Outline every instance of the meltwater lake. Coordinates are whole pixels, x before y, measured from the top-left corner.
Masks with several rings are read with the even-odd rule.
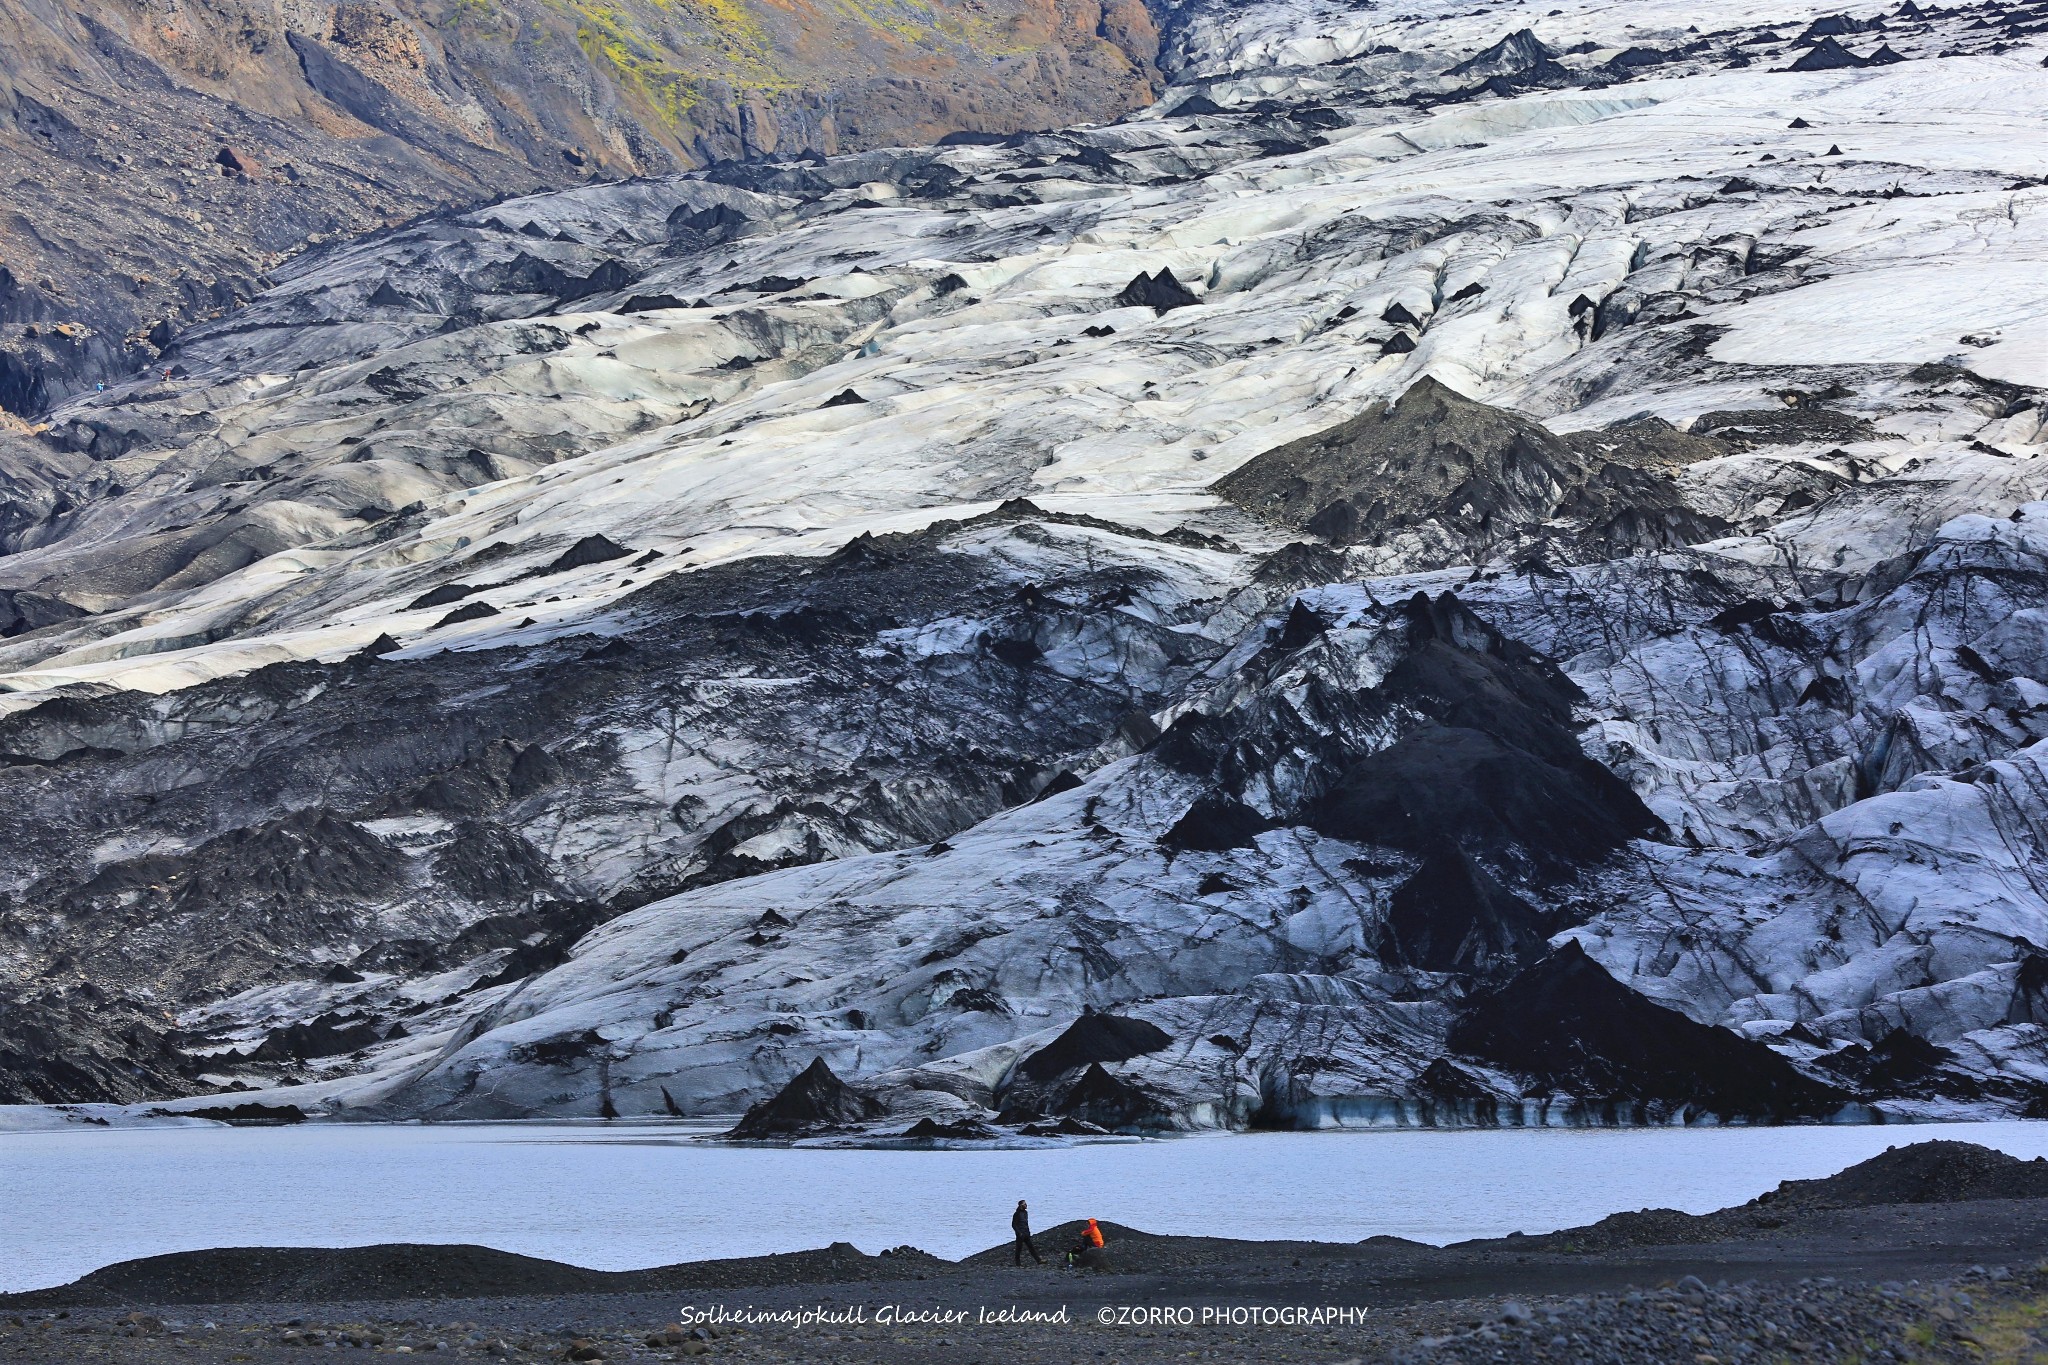
[[[2048,1155],[2048,1121],[1926,1125],[1596,1130],[1405,1131],[1213,1135],[1049,1149],[933,1151],[743,1148],[706,1143],[676,1124],[311,1125],[276,1129],[168,1128],[0,1134],[0,1292],[52,1286],[125,1258],[220,1246],[343,1246],[390,1242],[476,1243],[606,1270],[791,1250],[848,1240],[869,1253],[907,1243],[950,1258],[1008,1241],[1010,1208],[1027,1197],[1040,1227],[1090,1215],[1161,1233],[1351,1241],[1383,1233],[1435,1243],[1584,1224],[1616,1211],[1661,1206],[1699,1213],[1746,1201],[1784,1179],[1821,1177],[1896,1145],[1940,1138],[1976,1142],[2025,1158]]]

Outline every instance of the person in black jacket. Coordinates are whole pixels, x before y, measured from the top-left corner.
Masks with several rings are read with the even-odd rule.
[[[1025,1200],[1020,1199],[1013,1214],[1012,1225],[1015,1236],[1013,1251],[1014,1265],[1021,1266],[1024,1253],[1028,1251],[1036,1263],[1043,1264],[1043,1258],[1037,1251],[1031,1237],[1028,1210]]]

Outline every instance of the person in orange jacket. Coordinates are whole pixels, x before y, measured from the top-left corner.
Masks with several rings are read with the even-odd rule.
[[[1091,1253],[1100,1252],[1104,1246],[1104,1238],[1096,1219],[1090,1217],[1081,1231],[1078,1244],[1066,1253],[1066,1265],[1070,1268],[1078,1264],[1085,1264]]]

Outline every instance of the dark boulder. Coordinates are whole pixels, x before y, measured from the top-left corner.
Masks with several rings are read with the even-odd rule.
[[[1433,522],[1470,543],[1455,562],[1471,562],[1467,554],[1548,520],[1560,488],[1570,488],[1582,475],[1569,445],[1532,419],[1467,398],[1427,375],[1391,403],[1374,406],[1340,424],[1261,453],[1212,485],[1212,489],[1260,519],[1304,530],[1322,512],[1341,500],[1353,511],[1318,529],[1335,544],[1377,543],[1392,532]],[[1413,348],[1413,338],[1400,332],[1401,348]]]
[[[1272,828],[1272,822],[1254,810],[1226,794],[1215,793],[1200,797],[1162,837],[1161,845],[1170,850],[1216,852],[1251,845],[1258,834]]]
[[[508,263],[488,269],[472,283],[482,291],[551,296],[561,302],[571,302],[599,293],[621,289],[631,284],[634,278],[630,270],[616,259],[605,259],[586,276],[572,275],[553,263],[522,251]]]
[[[434,624],[435,629],[469,621],[488,618],[500,614],[498,609],[485,602],[474,602],[447,614]]]
[[[1875,1095],[1891,1097],[1926,1096],[1941,1092],[1938,1073],[1956,1057],[1951,1051],[1902,1029],[1894,1029],[1874,1044],[1848,1046],[1820,1059],[1819,1065]]]
[[[703,209],[691,210],[686,206],[680,206],[670,214],[666,225],[671,237],[679,231],[708,233],[723,229],[734,229],[747,226],[748,220],[744,213],[728,204],[721,203]]]
[[[846,1085],[820,1057],[775,1095],[750,1107],[728,1137],[758,1139],[790,1138],[855,1126],[883,1116],[887,1108],[874,1097]]]
[[[227,146],[222,146],[216,153],[213,159],[223,175],[240,177],[249,180],[256,180],[264,177],[265,169],[261,162],[246,152]]]
[[[1507,35],[1482,51],[1448,69],[1447,76],[1497,73],[1522,70],[1555,57],[1557,52],[1545,44],[1527,27]]]
[[[381,280],[376,288],[368,297],[366,301],[371,307],[394,307],[417,311],[421,306],[418,300],[413,299],[396,289],[389,280]],[[166,328],[166,343],[170,337]]]
[[[1154,1130],[1171,1126],[1172,1111],[1142,1087],[1110,1075],[1099,1063],[1091,1063],[1081,1077],[1060,1097],[1052,1112],[1056,1116],[1078,1119],[1112,1131]]]
[[[1073,1116],[1065,1116],[1054,1122],[1040,1122],[1026,1124],[1018,1130],[1022,1136],[1106,1136],[1111,1131],[1101,1126]]]
[[[1663,828],[1624,783],[1591,759],[1555,763],[1478,729],[1426,723],[1352,767],[1311,814],[1309,824],[1327,836],[1420,851],[1445,838],[1496,859],[1520,860],[1537,872],[1559,875],[1599,861],[1634,838]]]
[[[1792,40],[1795,45],[1805,46],[1816,44],[1824,40],[1868,32],[1882,28],[1884,23],[1880,19],[1860,20],[1848,15],[1832,15],[1815,20],[1797,37]]]
[[[1451,1050],[1528,1077],[1533,1086],[1612,1113],[1622,1121],[1711,1114],[1728,1119],[1787,1120],[1825,1118],[1849,1098],[1837,1089],[1810,1079],[1766,1046],[1694,1020],[1652,1002],[1614,979],[1573,940],[1497,989],[1476,999],[1448,1032]]]
[[[742,293],[777,294],[789,292],[802,287],[810,282],[806,278],[768,275],[753,281],[733,285],[719,291],[721,293]]]
[[[542,573],[551,573],[584,567],[630,556],[634,552],[629,548],[618,544],[601,534],[592,534],[584,537],[546,566]]]
[[[1081,1067],[1122,1061],[1165,1049],[1172,1042],[1171,1036],[1147,1021],[1091,1011],[1082,1015],[1056,1039],[1017,1064],[1016,1074],[1025,1081],[1044,1082]]]
[[[1574,73],[1560,63],[1547,59],[1523,68],[1490,76],[1476,85],[1443,97],[1446,103],[1460,102],[1488,94],[1504,98],[1512,98],[1528,90],[1566,87],[1578,83]]]
[[[181,1116],[205,1118],[240,1126],[282,1126],[306,1122],[306,1114],[296,1105],[269,1105],[256,1102],[245,1102],[237,1105],[210,1107],[179,1111]]]
[[[819,406],[826,409],[865,404],[869,401],[855,390],[849,387],[832,396]]]
[[[1163,267],[1155,274],[1149,276],[1141,272],[1116,296],[1116,303],[1128,307],[1152,307],[1159,315],[1181,307],[1199,304],[1202,300],[1184,286],[1168,267]]]
[[[1351,500],[1339,497],[1319,510],[1301,527],[1307,532],[1329,542],[1333,547],[1353,544],[1364,538],[1367,519]]]
[[[1433,600],[1418,592],[1407,604],[1409,650],[1387,673],[1380,700],[1419,719],[1390,745],[1353,761],[1307,813],[1307,822],[1330,836],[1426,852],[1449,840],[1497,865],[1512,865],[1538,875],[1558,875],[1603,858],[1636,837],[1657,833],[1663,828],[1625,783],[1583,753],[1571,728],[1573,707],[1583,694],[1552,662],[1494,631],[1448,592]]]
[[[418,610],[448,605],[466,598],[479,590],[476,586],[459,583],[448,583],[435,588],[409,603],[406,610]]]
[[[563,302],[571,302],[597,294],[620,290],[632,284],[636,277],[630,269],[616,259],[606,259],[583,278],[570,278],[559,296]]]
[[[908,1139],[935,1140],[991,1140],[1003,1135],[998,1130],[984,1123],[968,1118],[942,1123],[928,1116],[919,1120],[899,1136]]]
[[[1625,49],[1602,65],[1602,69],[1611,74],[1626,76],[1637,70],[1666,64],[1673,60],[1674,54],[1652,48],[1632,47]]]
[[[1470,1072],[1443,1058],[1437,1058],[1430,1062],[1411,1082],[1411,1088],[1416,1092],[1438,1099],[1457,1101],[1473,1101],[1492,1098],[1492,1093]]]
[[[1103,172],[1116,173],[1127,169],[1125,164],[1102,148],[1091,145],[1083,148],[1080,152],[1057,157],[1056,164],[1076,165]]]
[[[1324,635],[1330,624],[1298,597],[1293,603],[1279,635],[1274,642],[1274,647],[1284,653],[1300,649]]]
[[[365,1021],[345,1020],[334,1014],[325,1014],[307,1022],[271,1030],[260,1045],[246,1056],[249,1060],[263,1062],[286,1062],[349,1054],[383,1042],[382,1035]]]
[[[1042,801],[1078,788],[1084,785],[1082,778],[1070,770],[1063,769],[1057,773],[1031,798],[1033,802]]]
[[[1792,63],[1788,70],[1796,72],[1804,72],[1856,68],[1867,65],[1866,61],[1844,47],[1831,36],[1820,40],[1815,46]]]

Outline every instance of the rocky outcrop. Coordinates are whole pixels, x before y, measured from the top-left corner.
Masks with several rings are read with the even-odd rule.
[[[1848,1096],[1808,1077],[1765,1047],[1698,1024],[1678,1013],[1652,1004],[1617,982],[1589,958],[1574,940],[1477,1002],[1453,1026],[1446,1041],[1452,1050],[1532,1078],[1539,1092],[1561,1092],[1592,1108],[1618,1107],[1639,1121],[1663,1121],[1675,1114],[1764,1121],[1824,1118],[1842,1107]]]
[[[1536,876],[1557,875],[1598,861],[1636,837],[1660,832],[1659,822],[1625,784],[1583,754],[1569,728],[1576,688],[1552,666],[1491,630],[1448,594],[1432,601],[1419,595],[1407,604],[1409,650],[1381,684],[1385,702],[1421,720],[1391,743],[1348,764],[1309,813],[1308,822],[1328,835],[1439,855],[1447,845],[1475,852],[1496,866],[1511,866]]]
[[[879,1117],[887,1110],[879,1101],[844,1084],[820,1057],[772,1097],[750,1108],[727,1136],[745,1139],[784,1139],[821,1134],[850,1128]]]
[[[1157,1051],[1171,1043],[1168,1035],[1150,1023],[1092,1011],[1084,1015],[1052,1042],[1019,1062],[1016,1073],[1023,1080],[1044,1082],[1069,1071],[1104,1062],[1118,1062]]]
[[[1391,965],[1480,977],[1497,975],[1544,953],[1547,934],[1543,915],[1510,891],[1448,838],[1428,852],[1418,869],[1390,894],[1380,951]]]
[[[1433,377],[1423,377],[1393,402],[1361,413],[1336,427],[1264,452],[1218,481],[1213,488],[1257,517],[1315,535],[1335,545],[1397,546],[1410,563],[1459,562],[1513,552],[1540,540],[1545,556],[1597,558],[1712,539],[1726,527],[1686,506],[1670,479],[1670,456],[1706,458],[1712,447],[1668,442],[1653,453],[1644,439],[1566,440],[1525,416],[1471,400]]]
[[[1524,28],[1510,34],[1473,56],[1451,66],[1445,74],[1452,76],[1489,76],[1514,74],[1555,58],[1559,54],[1540,40],[1532,30]]]

